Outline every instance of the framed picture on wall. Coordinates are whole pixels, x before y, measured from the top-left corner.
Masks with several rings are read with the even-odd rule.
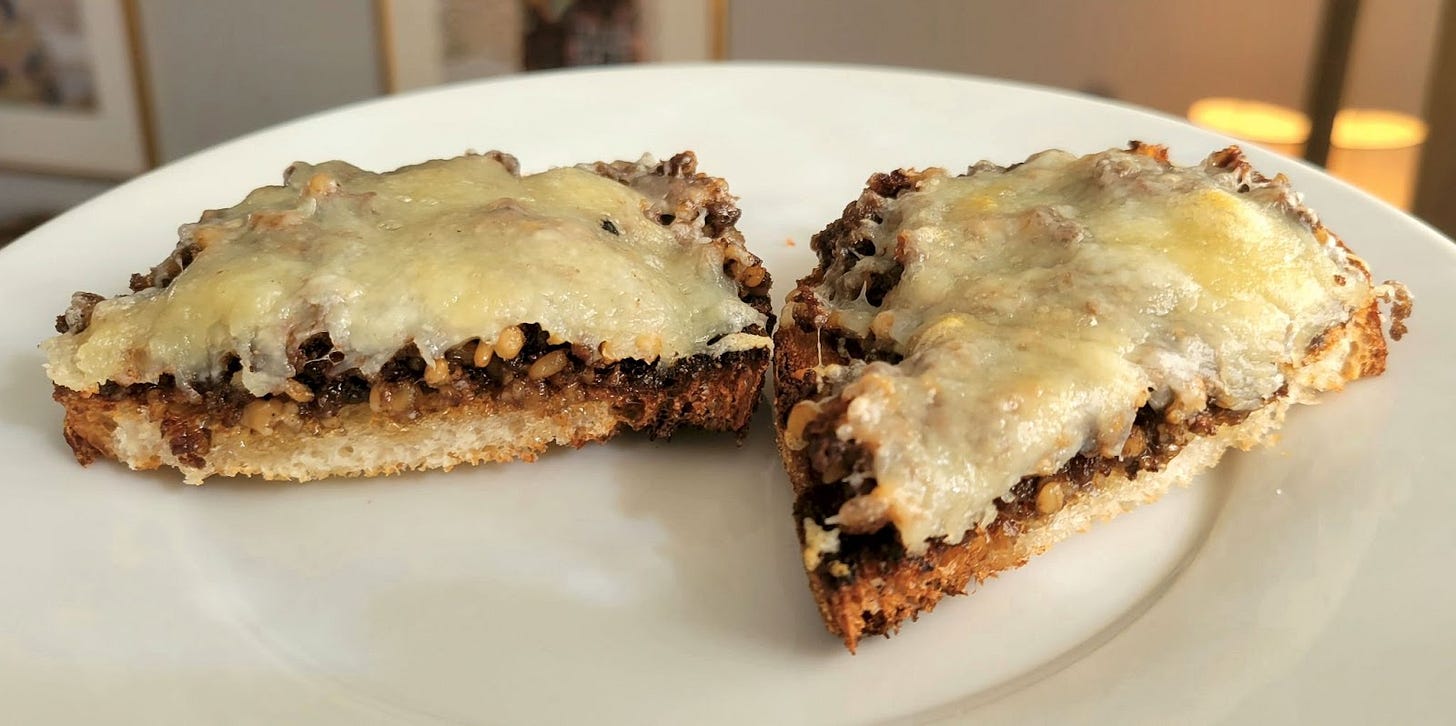
[[[527,70],[651,61],[683,62],[721,59],[725,56],[727,0],[376,0],[383,85],[388,93]]]
[[[135,8],[133,0],[0,0],[0,168],[100,178],[126,178],[152,167],[155,160],[146,100]]]

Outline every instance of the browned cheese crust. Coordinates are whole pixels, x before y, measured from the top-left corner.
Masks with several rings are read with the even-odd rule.
[[[412,343],[402,347],[375,377],[356,370],[333,371],[343,356],[325,332],[301,341],[290,353],[296,374],[285,394],[255,397],[231,380],[237,364],[219,380],[176,382],[166,375],[159,382],[124,386],[108,383],[93,395],[55,386],[54,398],[65,408],[64,435],[81,464],[111,457],[139,470],[175,465],[195,478],[216,474],[302,480],[339,475],[374,475],[489,461],[530,460],[554,443],[579,447],[631,429],[666,438],[683,425],[743,434],[759,400],[771,356],[766,348],[660,363],[629,359],[607,362],[592,350],[556,338],[531,321],[523,321],[492,344],[470,339],[450,350],[441,362],[427,363]],[[642,192],[653,203],[643,214],[666,227],[688,227],[724,250],[724,274],[738,283],[739,297],[772,320],[768,295],[771,281],[759,258],[749,253],[735,224],[740,214],[724,180],[698,173],[693,152],[683,152],[662,163],[600,162],[586,168]],[[131,278],[132,291],[166,286],[189,265],[198,250],[183,243],[159,266]],[[59,332],[83,329],[101,296],[77,292],[71,308],[56,321]],[[499,152],[489,152],[517,174],[516,159]],[[767,334],[754,325],[742,332]]]
[[[1283,390],[1262,415],[1212,408],[1179,425],[1147,406],[1138,412],[1132,435],[1118,458],[1076,456],[1056,475],[1024,478],[1014,488],[1014,503],[997,502],[998,516],[989,527],[969,533],[954,546],[933,539],[924,555],[907,554],[892,523],[873,531],[851,532],[840,526],[839,551],[808,568],[808,582],[826,626],[853,652],[864,635],[892,635],[904,622],[932,609],[946,595],[964,594],[968,586],[1019,566],[1060,539],[1141,502],[1156,499],[1171,483],[1184,483],[1191,472],[1168,472],[1173,460],[1201,436],[1222,442],[1196,454],[1202,467],[1210,466],[1228,445],[1245,449],[1260,444],[1287,404]],[[895,354],[824,324],[826,317],[811,290],[867,253],[860,230],[867,219],[878,224],[885,206],[899,194],[919,188],[923,175],[911,169],[872,175],[861,197],[847,206],[841,218],[811,239],[820,264],[787,297],[794,313],[775,331],[775,417],[778,445],[795,493],[794,517],[802,545],[806,519],[822,525],[849,498],[874,488],[874,479],[847,478],[851,471],[865,472],[872,453],[834,436],[846,406],[838,398],[825,405],[795,408],[800,402],[822,397],[817,368],[859,360],[897,360]],[[1316,339],[1301,366],[1329,358],[1339,360],[1338,375],[1343,381],[1381,374],[1385,367],[1387,349],[1375,300],[1348,320]],[[1267,183],[1234,146],[1213,156],[1218,166],[1245,174],[1251,186]],[[868,281],[864,297],[876,306],[899,281],[900,266]],[[1402,296],[1393,301],[1392,335],[1399,338],[1410,301]],[[1130,149],[1167,163],[1166,148],[1133,142]],[[1302,207],[1298,211],[1322,241],[1334,236]]]

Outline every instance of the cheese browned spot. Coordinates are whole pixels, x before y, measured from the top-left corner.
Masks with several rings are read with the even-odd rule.
[[[234,379],[255,396],[284,392],[294,371],[288,352],[316,333],[327,332],[344,357],[335,366],[373,376],[399,350],[411,342],[426,360],[439,360],[446,351],[472,338],[493,341],[517,323],[534,322],[557,338],[621,358],[670,361],[769,346],[769,338],[742,332],[766,324],[766,317],[740,298],[736,280],[724,275],[724,247],[683,237],[649,214],[653,203],[635,189],[586,169],[563,168],[521,177],[508,157],[492,154],[433,161],[383,174],[367,172],[340,161],[293,165],[283,186],[260,188],[235,207],[212,213],[182,230],[184,244],[196,250],[189,264],[167,284],[96,303],[85,326],[45,342],[48,375],[59,386],[86,393],[108,382],[124,385],[157,382],[166,374],[181,382],[218,378],[237,356],[242,367]]]
[[[1287,388],[1291,369],[1319,337],[1371,300],[1368,273],[1330,236],[1318,236],[1282,178],[1250,190],[1238,173],[1211,161],[1197,167],[1174,167],[1150,155],[1117,150],[1082,157],[1051,150],[1009,170],[981,164],[960,178],[932,169],[863,224],[861,247],[795,304],[814,309],[821,329],[862,341],[877,352],[868,362],[821,371],[821,401],[842,401],[835,438],[869,451],[874,488],[850,498],[824,525],[853,525],[867,513],[893,524],[907,553],[924,554],[930,540],[951,544],[997,517],[997,504],[1024,477],[1053,475],[1076,455],[1116,457],[1124,450],[1138,410],[1150,405],[1174,422],[1213,407],[1237,412],[1259,409]]]

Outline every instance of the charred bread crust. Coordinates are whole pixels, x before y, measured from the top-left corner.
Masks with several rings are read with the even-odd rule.
[[[558,339],[532,321],[521,321],[511,350],[470,339],[448,351],[441,361],[428,362],[408,343],[375,375],[332,370],[343,354],[325,332],[294,343],[289,355],[297,373],[286,392],[256,397],[231,382],[237,362],[217,380],[176,381],[165,375],[158,382],[121,386],[109,382],[93,394],[55,386],[54,397],[65,409],[64,435],[80,464],[111,457],[140,470],[175,465],[194,483],[209,475],[259,474],[267,478],[310,479],[334,475],[368,475],[473,462],[533,459],[552,442],[580,446],[631,429],[666,438],[683,425],[744,434],[758,402],[771,357],[766,347],[669,361],[607,360],[596,351]],[[742,333],[767,336],[774,324],[769,297],[771,278],[735,226],[740,213],[725,181],[697,172],[695,154],[685,151],[663,161],[595,163],[579,167],[638,190],[652,202],[642,213],[684,240],[706,240],[723,251],[723,273],[736,283],[739,298],[764,315],[768,326],[748,326]],[[247,461],[246,449],[272,437],[335,437],[372,433],[382,427],[398,433],[438,422],[507,413],[544,420],[570,408],[576,417],[532,430],[533,439],[485,444],[467,438],[450,444],[461,449],[440,462],[348,459],[335,466],[293,468],[280,459],[256,466]],[[163,263],[131,278],[131,291],[166,287],[197,257],[197,241],[184,239]],[[81,291],[55,323],[59,332],[81,332],[103,296]],[[125,428],[157,428],[156,452],[140,452],[121,442]],[[488,155],[519,176],[519,165],[513,156],[492,150]]]
[[[810,588],[827,629],[853,652],[864,635],[889,635],[948,595],[965,594],[967,587],[1017,567],[1066,536],[1086,528],[1093,520],[1109,519],[1137,502],[1155,500],[1171,484],[1185,483],[1197,462],[1209,467],[1229,445],[1247,449],[1259,444],[1294,398],[1286,388],[1253,414],[1212,408],[1184,422],[1169,422],[1148,406],[1138,412],[1133,435],[1119,458],[1089,458],[1079,455],[1053,476],[1025,478],[1014,487],[1012,502],[997,501],[997,516],[990,526],[970,532],[956,545],[932,540],[924,554],[907,554],[892,523],[864,533],[840,531],[836,555],[805,563]],[[786,318],[774,334],[775,420],[778,447],[795,493],[794,521],[802,546],[818,533],[806,532],[806,523],[828,529],[824,521],[848,498],[874,488],[874,479],[863,477],[874,454],[834,435],[844,405],[812,403],[833,393],[821,378],[821,370],[868,360],[897,361],[893,350],[839,330],[813,290],[827,286],[829,295],[852,298],[862,293],[876,307],[900,279],[899,249],[894,264],[868,280],[839,289],[834,282],[874,247],[866,244],[865,226],[885,223],[891,199],[918,188],[925,176],[917,170],[900,170],[871,176],[862,195],[810,242],[819,264],[787,297]],[[1336,390],[1347,381],[1383,373],[1388,349],[1378,303],[1391,302],[1391,336],[1399,339],[1411,306],[1403,287],[1387,284],[1386,291],[1314,340],[1296,368],[1329,368],[1310,384],[1320,390]],[[1236,146],[1214,154],[1214,163],[1239,175],[1242,191],[1275,183],[1252,169]],[[1287,202],[1322,243],[1329,239],[1349,251],[1296,197]],[[1169,164],[1166,148],[1133,141],[1129,150]],[[1368,267],[1351,253],[1355,268],[1369,279]],[[998,168],[984,163],[971,168],[967,174]],[[1203,447],[1200,454],[1186,454],[1193,445]]]

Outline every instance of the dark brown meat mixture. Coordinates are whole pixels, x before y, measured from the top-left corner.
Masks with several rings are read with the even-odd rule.
[[[880,306],[887,294],[899,283],[903,270],[903,264],[897,259],[885,270],[871,272],[861,271],[864,279],[851,283],[847,275],[865,258],[893,254],[895,250],[879,250],[874,241],[856,226],[852,229],[836,229],[837,222],[813,239],[823,243],[819,246],[821,258],[827,256],[831,259],[822,278],[822,285],[831,300],[845,302],[858,298],[862,293],[871,305]],[[836,239],[825,237],[829,235],[845,235]]]
[[[883,213],[888,202],[906,191],[913,191],[920,187],[922,176],[915,171],[896,170],[889,173],[876,173],[868,180],[866,190],[858,199],[846,206],[841,217],[828,225],[825,229],[811,238],[811,248],[818,254],[820,271],[833,271],[837,262],[842,262],[845,251],[858,249],[860,258],[874,253],[872,249],[866,250],[861,245],[868,241],[861,236],[860,229],[865,219],[877,225],[884,222]]]
[[[868,486],[855,487],[843,481],[853,473],[867,474],[871,469],[872,457],[859,445],[840,439],[835,430],[846,414],[849,401],[839,397],[834,397],[821,404],[819,415],[807,424],[802,435],[808,445],[806,452],[811,470],[817,474],[820,483],[828,484],[833,483],[843,496],[836,502],[817,502],[828,508],[821,512],[824,517],[833,515],[844,501],[854,495],[866,493],[874,488],[872,480]]]
[[[903,193],[920,188],[923,176],[912,170],[897,170],[892,172],[872,175],[866,189],[857,200],[846,206],[842,216],[811,238],[811,246],[818,256],[819,264],[811,274],[800,281],[800,288],[793,296],[796,301],[796,319],[807,329],[821,328],[828,323],[831,310],[822,305],[813,289],[820,288],[829,301],[846,301],[858,298],[862,294],[871,305],[879,306],[898,284],[903,273],[904,251],[900,244],[882,249],[875,243],[876,230],[885,225],[897,225],[889,203]],[[871,270],[861,267],[861,261],[872,257],[887,259],[889,264],[879,263],[884,269]]]
[[[1040,516],[1035,502],[1040,489],[1051,484],[1060,485],[1070,498],[1091,488],[1094,478],[1120,469],[1129,478],[1143,471],[1160,471],[1193,437],[1211,435],[1221,427],[1242,422],[1250,412],[1211,407],[1182,425],[1168,422],[1161,412],[1147,406],[1139,409],[1124,457],[1075,456],[1055,475],[1024,478],[1013,487],[1009,502],[998,500],[997,526],[1018,528]],[[842,441],[833,433],[848,404],[837,398],[823,406],[823,414],[805,428],[805,439],[811,442],[806,452],[811,471],[823,482],[799,494],[795,506],[796,521],[808,518],[823,526],[826,518],[833,516],[849,498],[872,491],[877,482],[866,476],[857,487],[844,479],[852,472],[870,472],[870,456],[858,443]],[[887,525],[870,534],[840,533],[840,552],[819,566],[821,577],[852,580],[858,562],[899,562],[906,554],[894,525]],[[833,560],[849,565],[847,577],[828,574]]]
[[[698,355],[664,366],[632,359],[597,365],[589,364],[590,352],[565,344],[550,344],[548,334],[535,324],[521,326],[526,341],[518,355],[508,361],[495,356],[484,368],[473,365],[475,340],[447,351],[448,379],[426,383],[427,366],[412,343],[404,347],[387,362],[372,382],[357,369],[330,372],[341,356],[325,333],[312,336],[296,348],[293,362],[299,373],[293,378],[307,388],[310,398],[299,402],[281,394],[257,399],[230,380],[241,369],[235,358],[220,380],[194,383],[190,394],[167,375],[156,383],[122,386],[110,383],[101,386],[99,395],[110,401],[142,403],[162,422],[162,431],[175,455],[190,466],[201,466],[211,443],[211,426],[239,426],[249,404],[259,400],[276,401],[292,410],[308,426],[325,428],[345,405],[367,404],[402,422],[478,400],[515,406],[531,398],[553,397],[581,401],[606,399],[629,426],[655,437],[670,435],[681,421],[693,421],[695,402],[688,387],[696,374],[715,369],[757,369],[769,352],[762,349],[735,352],[716,357]],[[531,377],[533,363],[559,351],[565,364],[549,376]],[[383,392],[378,399],[370,400],[376,386]],[[75,395],[58,387],[57,395]],[[756,327],[745,332],[765,334]]]
[[[197,244],[188,242],[179,245],[163,262],[144,274],[136,273],[131,276],[129,286],[132,292],[138,292],[151,288],[165,288],[187,267],[192,263],[200,249]]]
[[[696,155],[687,150],[651,167],[634,161],[600,162],[584,166],[597,174],[629,186],[653,202],[643,214],[689,238],[707,238],[724,252],[724,273],[739,284],[739,297],[767,314],[771,277],[758,258],[746,249],[742,236],[734,226],[742,215],[724,180],[698,173]]]
[[[866,338],[860,338],[856,336],[833,336],[832,344],[845,359],[868,362],[885,362],[893,365],[902,361],[905,356],[894,349],[894,341],[878,340],[872,334]]]
[[[106,298],[98,294],[86,292],[77,292],[72,295],[71,303],[66,312],[57,317],[55,325],[57,332],[64,333],[74,330],[79,332],[89,325],[95,305]]]
[[[696,155],[688,150],[650,167],[633,162],[598,162],[588,166],[594,173],[632,187],[655,202],[648,214],[662,225],[697,223],[701,217],[703,237],[718,238],[729,232],[741,215],[723,180],[698,173]]]

